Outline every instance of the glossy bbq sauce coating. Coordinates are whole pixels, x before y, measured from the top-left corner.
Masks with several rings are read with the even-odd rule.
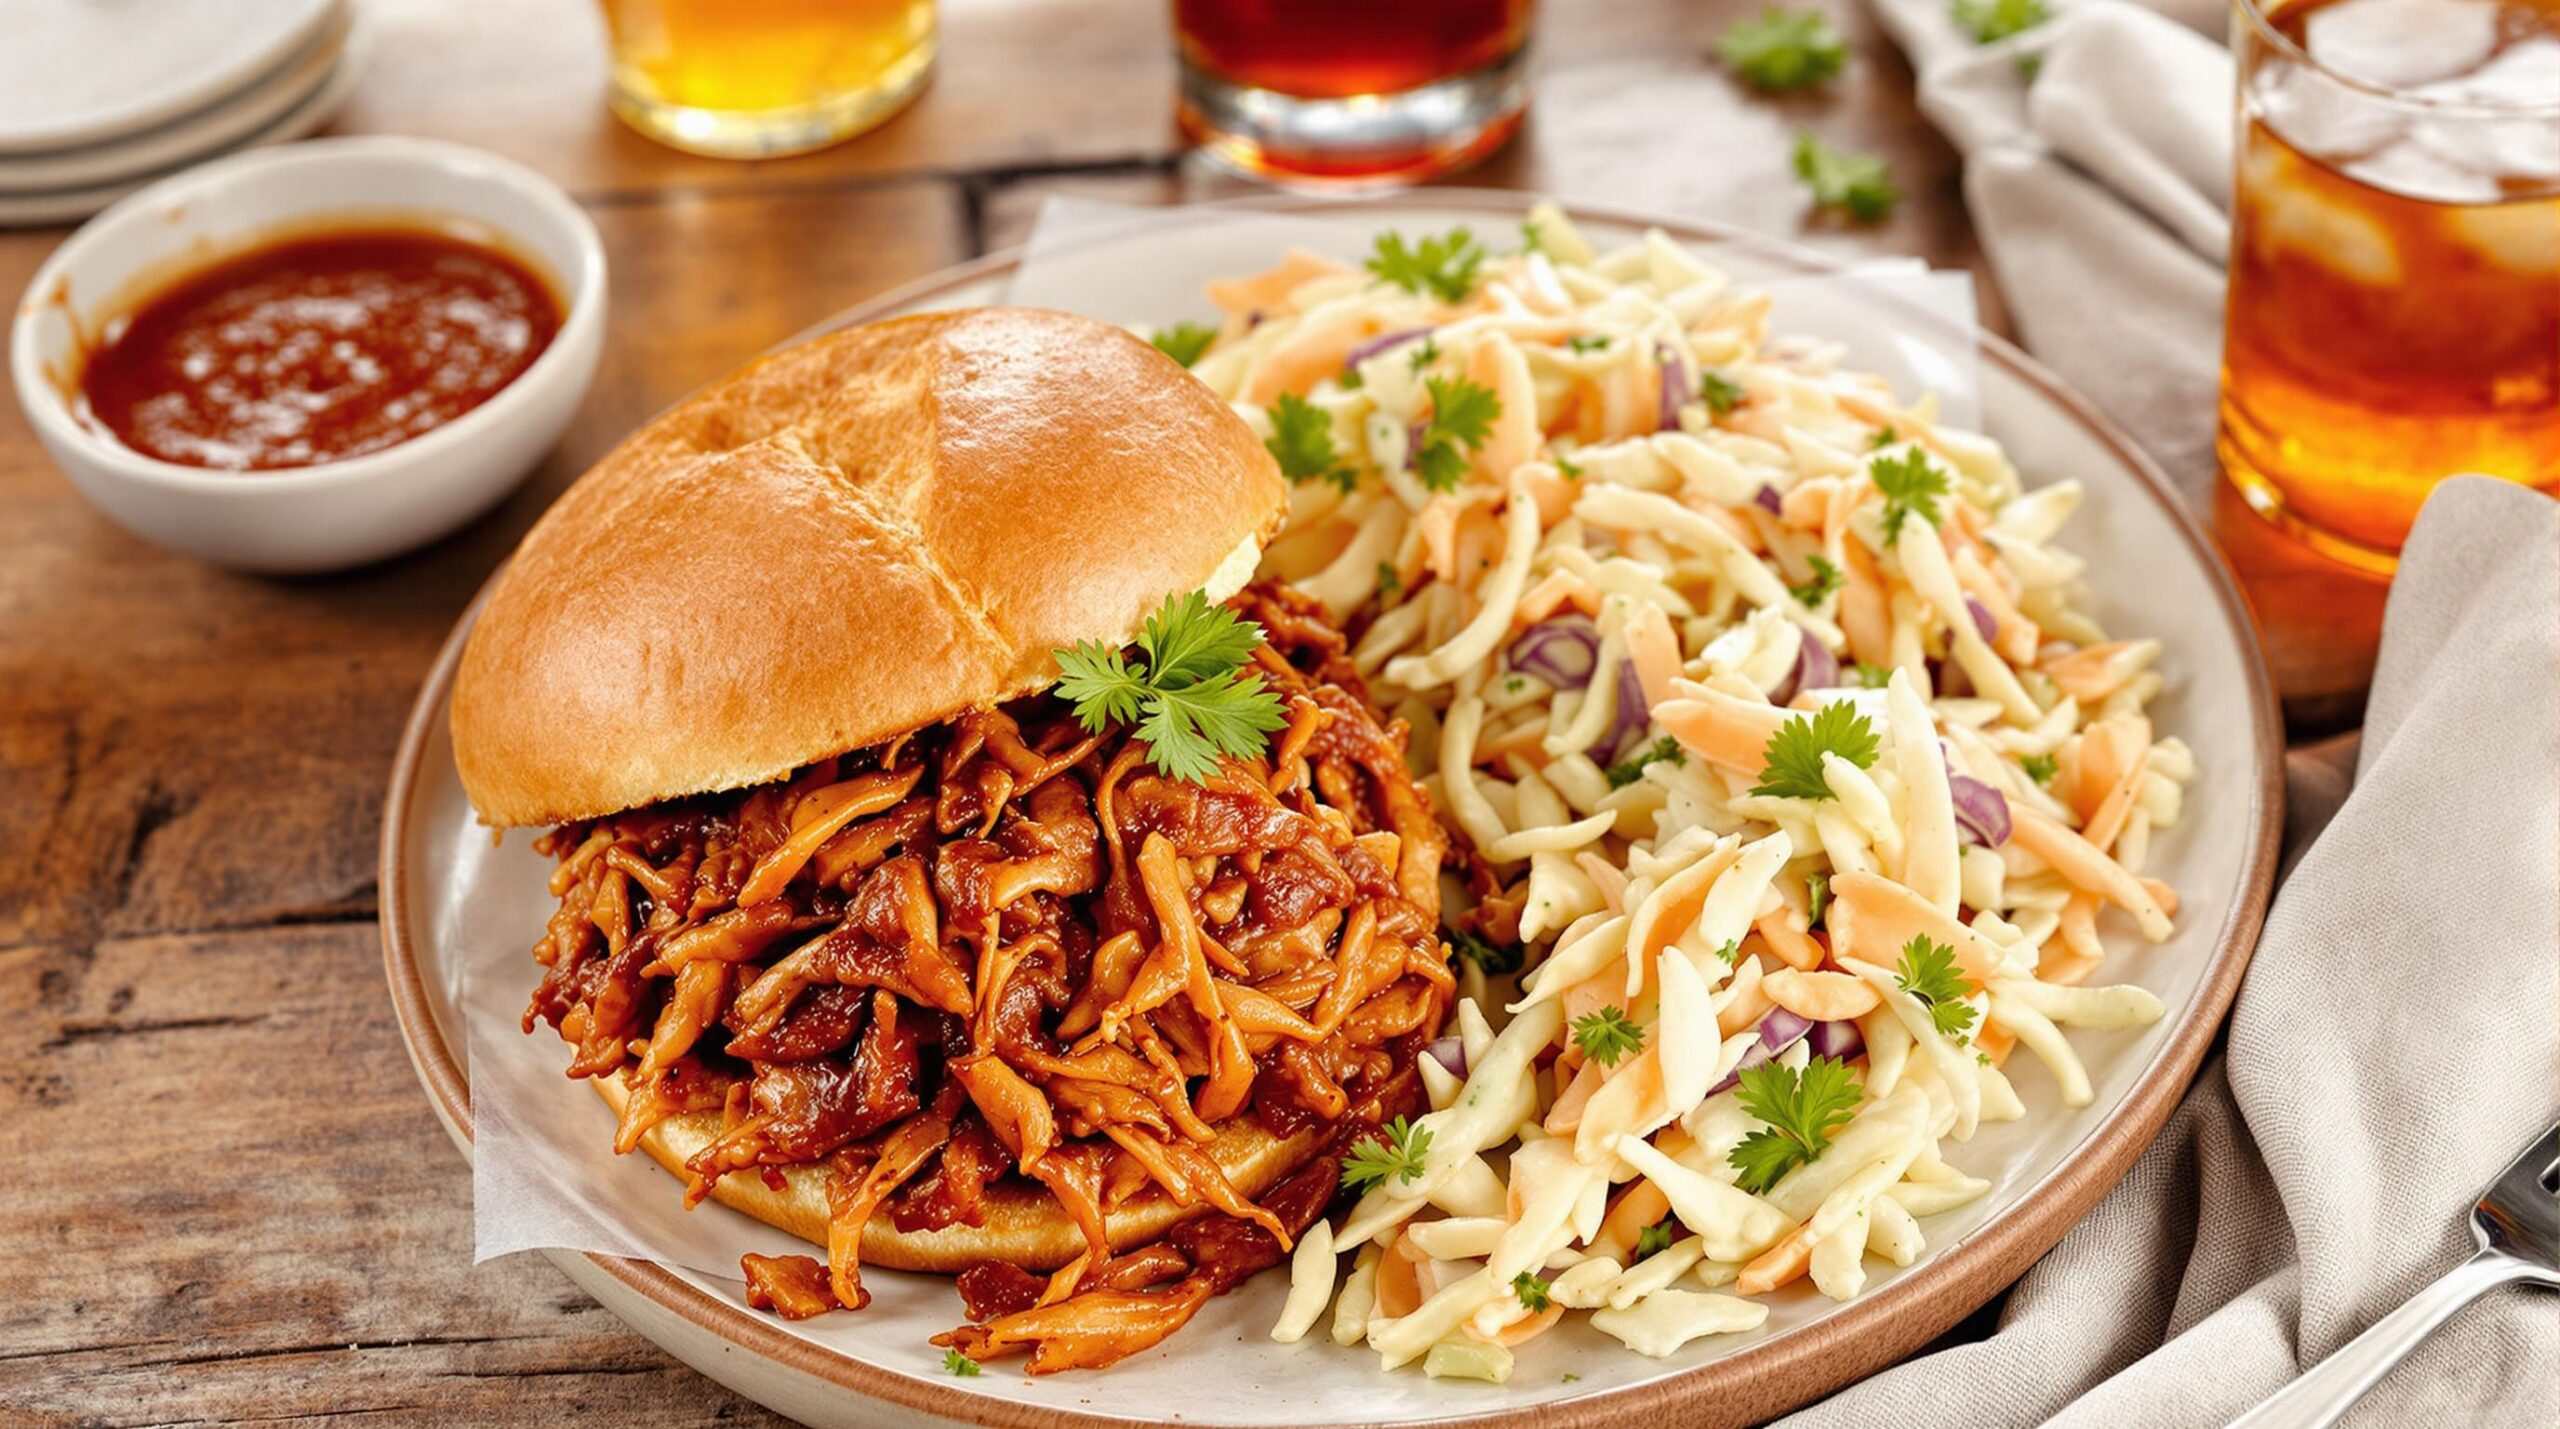
[[[489,247],[424,229],[381,228],[339,231],[278,241],[194,272],[151,298],[117,327],[85,366],[80,384],[88,413],[130,448],[161,460],[202,468],[245,471],[308,466],[377,451],[439,427],[488,400],[531,365],[557,334],[562,311],[549,286],[521,263]]]

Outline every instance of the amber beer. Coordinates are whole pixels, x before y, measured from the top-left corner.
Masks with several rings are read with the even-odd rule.
[[[2237,0],[2234,49],[2241,66],[2241,116],[2218,450],[2225,472],[2254,507],[2332,556],[2387,573],[2419,507],[2439,479],[2474,472],[2560,490],[2560,0]]]
[[[936,42],[935,0],[602,0],[612,53],[612,106],[617,114],[645,134],[675,147],[722,157],[766,157],[823,147],[873,127],[895,113],[920,89],[932,65]]]
[[[1307,182],[1407,183],[1459,167],[1498,148],[1516,129],[1526,102],[1525,50],[1532,14],[1531,0],[1173,0],[1181,66],[1179,122],[1212,157],[1255,176]]]

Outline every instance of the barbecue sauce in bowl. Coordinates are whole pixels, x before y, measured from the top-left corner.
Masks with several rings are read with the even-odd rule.
[[[190,467],[243,472],[314,466],[384,449],[449,423],[491,399],[532,365],[557,334],[564,314],[552,287],[525,264],[491,246],[428,228],[373,227],[312,233],[273,241],[188,273],[111,325],[80,373],[80,408],[86,419],[138,453]]]

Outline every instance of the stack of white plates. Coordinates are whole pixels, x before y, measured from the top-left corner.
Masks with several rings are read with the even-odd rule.
[[[348,95],[365,59],[364,26],[348,0],[0,0],[0,226],[75,221],[168,174],[232,150],[298,138],[324,123]]]

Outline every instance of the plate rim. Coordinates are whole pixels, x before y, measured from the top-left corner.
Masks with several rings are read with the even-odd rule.
[[[1682,1423],[1750,1424],[1814,1401],[1908,1356],[2014,1282],[2120,1181],[2184,1097],[2238,990],[2271,898],[2283,821],[2283,736],[2270,676],[2262,656],[2245,660],[2253,778],[2238,895],[2222,922],[2192,1000],[2125,1095],[2005,1211],[1873,1293],[1857,1297],[1813,1324],[1658,1380],[1493,1412],[1459,1412],[1422,1421],[1438,1429],[1493,1429],[1529,1414],[1558,1429],[1602,1429],[1631,1413],[1680,1413]],[[466,1161],[472,1132],[468,1081],[439,1032],[408,926],[405,835],[424,767],[424,747],[447,696],[465,639],[498,574],[494,570],[449,632],[411,710],[396,753],[381,824],[379,924],[395,1019],[413,1067]],[[957,1407],[947,1385],[850,1358],[714,1297],[657,1263],[589,1253],[584,1258],[630,1290],[730,1346],[826,1383],[926,1416],[942,1416]],[[2257,625],[2224,557],[2154,461],[2085,398],[2005,338],[1977,330],[1982,356],[2037,392],[2130,470],[2144,496],[2163,510],[2205,576],[2226,629],[2246,655],[2259,655]],[[1400,208],[1462,209],[1518,217],[1546,196],[1514,191],[1436,187],[1354,199],[1268,194],[1163,209],[1317,213]],[[1687,241],[1743,246],[1807,273],[1840,270],[1853,261],[1720,222],[1554,198],[1568,216],[1663,230]],[[1017,244],[883,291],[790,339],[875,319],[1019,267],[1026,249]],[[1138,1420],[1058,1406],[972,1396],[965,1410],[974,1421],[1008,1429],[1122,1429]],[[1078,246],[1117,242],[1129,229],[1119,226],[1069,240]]]
[[[227,77],[217,72],[173,85],[155,98],[107,118],[92,117],[84,122],[46,121],[0,131],[0,154],[15,157],[111,144],[162,126],[183,121],[273,77],[293,57],[300,53],[340,12],[353,8],[347,0],[322,0],[298,23],[274,34],[247,55]]]

